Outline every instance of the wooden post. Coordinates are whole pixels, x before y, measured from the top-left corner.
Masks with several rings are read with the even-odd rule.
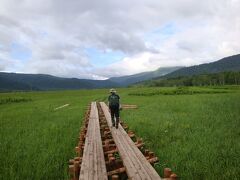
[[[137,138],[137,143],[139,144],[143,142],[141,138]]]
[[[108,158],[110,162],[110,158],[114,156],[113,155],[111,152],[109,155],[108,153]]]
[[[110,150],[109,149],[109,141],[107,140],[105,140],[105,143],[106,151]]]
[[[70,180],[74,180],[75,179],[74,166],[75,165],[69,165],[69,168]]]
[[[110,157],[109,159],[109,163],[113,165],[115,162],[115,158],[114,157]]]
[[[177,176],[174,172],[172,175],[171,173],[170,180],[177,180]]]
[[[172,174],[172,170],[169,168],[164,168],[164,178],[170,178],[171,174]]]
[[[77,156],[80,156],[80,149],[77,145],[77,147],[75,147],[75,151],[77,154]]]
[[[69,161],[69,165],[73,165],[74,163],[74,159],[70,159]]]
[[[145,151],[145,155],[148,156],[150,151],[147,149]]]
[[[152,164],[152,165],[160,160],[156,157],[152,158],[147,160]]]
[[[154,157],[154,153],[153,152],[149,152],[149,157],[150,159]]]
[[[119,180],[119,176],[117,175],[112,175],[112,180]]]
[[[74,167],[75,179],[78,180],[80,171],[80,166],[78,165],[80,165],[79,161],[74,161]]]

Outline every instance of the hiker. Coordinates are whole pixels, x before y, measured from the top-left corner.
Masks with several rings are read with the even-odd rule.
[[[116,94],[116,90],[114,89],[110,89],[110,96],[108,98],[108,104],[111,115],[112,123],[112,127],[116,127],[116,129],[118,129],[119,119],[119,114],[120,100],[119,102],[120,98],[119,95]],[[115,119],[116,117],[116,121],[115,123]]]

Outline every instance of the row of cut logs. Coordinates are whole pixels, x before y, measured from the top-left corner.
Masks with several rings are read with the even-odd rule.
[[[83,124],[81,130],[79,134],[78,140],[78,144],[75,148],[76,156],[74,159],[70,159],[69,162],[69,170],[70,180],[78,180],[79,178],[79,174],[80,172],[82,159],[84,146],[87,130],[89,119],[91,106],[89,104],[87,107],[87,110],[84,117]]]

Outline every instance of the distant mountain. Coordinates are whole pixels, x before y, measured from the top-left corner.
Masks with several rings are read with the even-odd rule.
[[[194,77],[191,79],[195,79],[199,77],[198,75],[209,75],[208,78],[211,77],[211,78],[215,76],[210,76],[212,74],[217,74],[216,76],[221,76],[223,72],[228,72],[223,75],[229,75],[229,72],[236,72],[240,72],[240,54],[237,55],[231,56],[230,56],[211,63],[202,64],[188,67],[185,67],[172,72],[163,76],[157,77],[151,80],[147,80],[143,82],[138,83],[134,86],[157,86],[166,85],[164,86],[171,85],[175,85],[179,84],[179,82],[183,81],[188,80],[190,79],[186,77]],[[204,77],[203,76],[199,76],[200,77]]]
[[[160,68],[155,71],[151,71],[127,76],[117,77],[113,77],[106,80],[91,80],[87,79],[67,78],[63,78],[49,75],[39,74],[28,74],[8,73],[0,72],[0,91],[31,90],[56,90],[79,89],[90,89],[99,88],[122,87],[126,87],[126,86],[144,81],[146,81],[141,84],[145,85],[147,80],[155,81],[164,80],[171,78],[204,74],[210,74],[222,72],[240,72],[240,54],[232,56],[227,57],[215,62],[209,63],[188,67],[168,67]]]
[[[39,74],[26,74],[12,73],[8,73],[0,72],[0,91],[24,90],[57,90],[78,89],[86,89],[103,88],[116,87],[120,86],[116,83],[112,82],[109,80],[90,80],[86,79],[68,78],[62,78],[49,75]]]
[[[163,87],[182,86],[210,86],[229,85],[240,85],[240,71],[236,72],[230,71],[226,72],[214,73],[209,74],[205,74],[189,76],[175,77],[176,78],[161,79],[149,81],[145,81],[140,84],[136,84],[132,86],[137,87]]]
[[[163,79],[176,77],[183,76],[188,76],[204,74],[208,74],[231,71],[235,72],[240,71],[240,54],[236,55],[230,56],[211,63],[202,64],[188,67],[181,68],[162,77],[159,77],[160,79],[165,78]]]
[[[67,78],[63,78],[49,75],[41,74],[30,74],[10,73],[0,72],[0,91],[13,91],[17,90],[21,91],[36,90],[56,90],[79,89],[88,89],[103,88],[118,87],[122,87],[130,85],[130,84],[154,78],[155,77],[161,76],[178,69],[182,67],[168,67],[164,68],[160,68],[155,71],[145,72],[133,75],[120,77],[116,77],[110,78],[106,80],[91,80],[87,79]]]
[[[175,67],[166,67],[158,68],[157,70],[153,71],[145,72],[132,75],[117,77],[115,77],[109,78],[109,80],[118,84],[122,86],[128,86],[128,85],[143,81],[152,79],[153,78],[165,75],[172,72],[184,67],[177,66]]]

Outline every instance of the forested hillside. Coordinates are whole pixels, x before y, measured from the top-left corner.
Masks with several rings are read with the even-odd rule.
[[[226,57],[217,61],[210,63],[203,64],[187,67],[182,68],[166,75],[162,78],[170,78],[182,76],[189,76],[202,74],[206,74],[222,72],[234,71],[235,72],[240,71],[240,54],[237,55]],[[158,77],[161,78],[163,77]]]
[[[127,86],[131,84],[132,84],[146,80],[150,80],[150,79],[163,76],[167,74],[175,71],[184,67],[179,66],[175,66],[173,67],[164,67],[158,68],[158,69],[154,71],[144,72],[136,74],[126,76],[116,77],[109,78],[109,80],[118,84],[122,86]]]
[[[104,88],[113,87],[117,87],[119,86],[115,83],[108,80],[91,80],[87,79],[67,78],[55,77],[55,76],[40,74],[26,74],[10,73],[6,73],[0,72],[0,91],[22,90],[55,90],[76,89],[83,89]]]
[[[223,73],[208,74],[198,75],[179,77],[166,79],[162,79],[149,81],[144,82],[140,84],[134,85],[137,86],[207,86],[226,85],[240,85],[240,72],[221,72]]]

